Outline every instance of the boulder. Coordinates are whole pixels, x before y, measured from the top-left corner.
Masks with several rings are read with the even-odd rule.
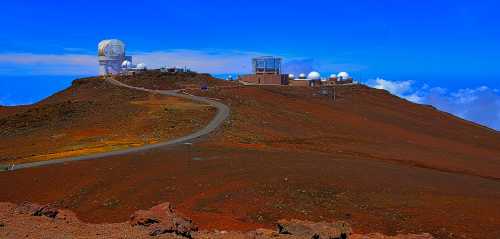
[[[346,239],[350,236],[352,232],[351,227],[347,223],[343,222],[334,222],[330,223],[326,222],[313,222],[297,220],[280,220],[277,225],[279,234],[290,235],[300,238],[323,239]]]
[[[34,203],[24,203],[16,209],[17,212],[23,214],[29,214],[33,216],[44,216],[50,218],[56,218],[59,213],[59,209],[54,206],[49,204],[45,205],[42,205]]]
[[[433,239],[435,238],[431,235],[427,233],[419,234],[397,235],[395,236],[388,236],[378,233],[373,233],[371,234],[363,235],[359,235],[357,234],[352,236],[351,239]]]
[[[198,227],[189,218],[179,215],[175,212],[174,207],[169,203],[164,203],[154,207],[149,210],[140,210],[131,215],[130,222],[131,226],[139,226],[146,227],[150,228],[149,233],[152,236],[157,236],[162,234],[171,233],[188,238],[192,238],[192,233],[197,231]]]

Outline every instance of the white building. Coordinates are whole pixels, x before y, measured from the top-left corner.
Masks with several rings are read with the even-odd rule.
[[[114,75],[122,73],[122,64],[126,61],[130,62],[130,66],[132,63],[132,58],[127,56],[125,50],[125,45],[122,41],[115,39],[111,39],[102,41],[98,44],[99,70],[99,75]]]

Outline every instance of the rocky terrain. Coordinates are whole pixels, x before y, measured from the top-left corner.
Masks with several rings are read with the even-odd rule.
[[[208,231],[200,230],[192,220],[184,216],[178,214],[170,203],[164,203],[147,210],[138,211],[132,214],[128,222],[109,224],[90,224],[81,222],[71,211],[60,210],[50,205],[42,205],[26,203],[19,206],[6,203],[0,203],[0,237],[5,239],[14,238],[137,238],[175,238],[180,239],[184,238],[215,239],[269,239],[273,238],[282,239],[405,239],[434,239],[430,234],[386,236],[378,233],[364,235],[360,234],[353,234],[351,227],[346,222],[313,222],[297,220],[281,220],[277,222],[275,230],[261,229],[245,232],[212,230]]]
[[[58,158],[83,155],[120,149],[154,143],[187,134],[205,125],[214,114],[214,110],[207,106],[174,97],[169,97],[145,93],[114,86],[98,78],[89,78],[74,81],[71,87],[33,105],[0,108],[0,164],[14,164],[26,162],[49,160]]]
[[[149,89],[160,89],[164,90],[181,89],[199,89],[203,86],[210,87],[226,87],[237,86],[237,83],[233,82],[225,81],[218,80],[208,74],[188,73],[163,73],[159,71],[153,71],[155,70],[143,73],[139,75],[131,76],[118,76],[116,79],[128,85],[132,86],[143,87]]]
[[[241,86],[236,83],[211,79],[204,80],[203,75],[162,74],[157,71],[120,80],[141,87],[163,89],[180,88],[191,94],[205,96],[223,102],[231,107],[231,117],[220,131],[208,138],[193,144],[105,158],[101,160],[80,162],[9,172],[0,174],[0,201],[20,204],[27,200],[72,210],[83,223],[113,225],[129,220],[132,213],[167,202],[175,204],[178,211],[192,219],[201,231],[254,231],[261,228],[275,232],[276,222],[284,218],[312,222],[339,220],[347,222],[355,233],[366,234],[377,231],[391,236],[429,233],[436,238],[500,238],[500,133],[493,130],[439,111],[430,106],[414,104],[383,91],[360,85],[336,87],[336,102],[320,94],[319,89],[275,86]],[[0,110],[0,115],[13,114],[10,108]],[[0,147],[11,141],[1,140]],[[200,90],[208,82],[208,89]]]

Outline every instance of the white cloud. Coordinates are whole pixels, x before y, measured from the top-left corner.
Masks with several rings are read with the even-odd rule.
[[[95,75],[98,71],[97,57],[92,55],[72,54],[64,54],[60,55],[52,54],[13,53],[0,54],[0,74],[9,75],[11,74],[16,75]]]
[[[411,101],[417,103],[421,103],[422,99],[418,91],[413,90],[414,81],[391,81],[380,78],[376,78],[375,80],[370,80],[368,84],[373,88],[386,90],[393,94]],[[426,84],[422,87],[428,87]]]
[[[231,51],[211,50],[202,51],[196,50],[176,49],[176,50],[149,52],[137,52],[131,54],[135,63],[144,62],[148,67],[157,68],[164,66],[168,66],[187,67],[199,72],[216,74],[229,73],[243,73],[251,71],[251,58],[266,54],[254,52]]]
[[[378,78],[374,80],[374,84],[372,84],[372,87],[379,89],[383,89],[388,91],[395,95],[402,96],[410,90],[412,86],[413,82],[411,81],[390,81],[380,78]]]
[[[158,68],[164,66],[188,67],[196,71],[207,73],[229,73],[231,72],[242,73],[251,71],[251,63],[250,59],[255,56],[264,55],[263,53],[221,50],[194,50],[176,49],[175,50],[148,52],[134,52],[130,54],[136,63],[142,62],[152,68]],[[5,53],[0,55],[0,74],[7,75],[13,74],[16,75],[96,75],[98,72],[98,60],[96,56],[88,54],[60,54],[62,55],[50,54],[14,53]]]
[[[268,53],[245,51],[209,49],[201,50],[177,49],[170,50],[147,52],[129,52],[135,63],[144,63],[151,68],[156,68],[167,66],[187,67],[195,71],[206,73],[218,74],[231,73],[251,73],[251,58],[264,55],[273,55]],[[73,75],[96,75],[98,72],[97,56],[87,53],[77,53],[80,52],[86,52],[82,49],[74,48],[65,48],[66,54],[43,54],[21,53],[6,53],[0,54],[0,75]],[[306,73],[313,70],[326,72],[345,71],[357,71],[366,67],[354,64],[335,64],[328,62],[321,62],[311,59],[291,57],[287,57],[283,67],[285,69],[296,69],[297,71],[301,69]]]
[[[426,84],[418,88],[413,81],[391,81],[378,78],[367,82],[369,86],[379,89],[384,89],[396,95],[416,103],[419,103],[432,105],[443,111],[445,111],[460,117],[495,129],[500,131],[500,91],[497,89],[492,89],[486,86],[482,86],[475,88],[465,88],[450,92],[448,89],[439,87],[431,87]]]

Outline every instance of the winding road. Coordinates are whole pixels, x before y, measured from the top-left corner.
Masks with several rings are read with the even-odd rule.
[[[207,104],[216,108],[217,112],[214,118],[202,129],[191,134],[179,138],[155,144],[147,145],[144,146],[96,154],[83,156],[65,158],[39,162],[27,163],[10,166],[5,171],[11,171],[30,168],[66,163],[76,161],[93,160],[113,156],[117,156],[144,151],[152,149],[182,144],[190,143],[195,140],[208,135],[218,129],[230,115],[230,108],[224,104],[208,98],[178,93],[182,90],[154,90],[131,86],[122,83],[111,78],[107,78],[106,81],[114,85],[131,89],[170,96],[179,97]]]

